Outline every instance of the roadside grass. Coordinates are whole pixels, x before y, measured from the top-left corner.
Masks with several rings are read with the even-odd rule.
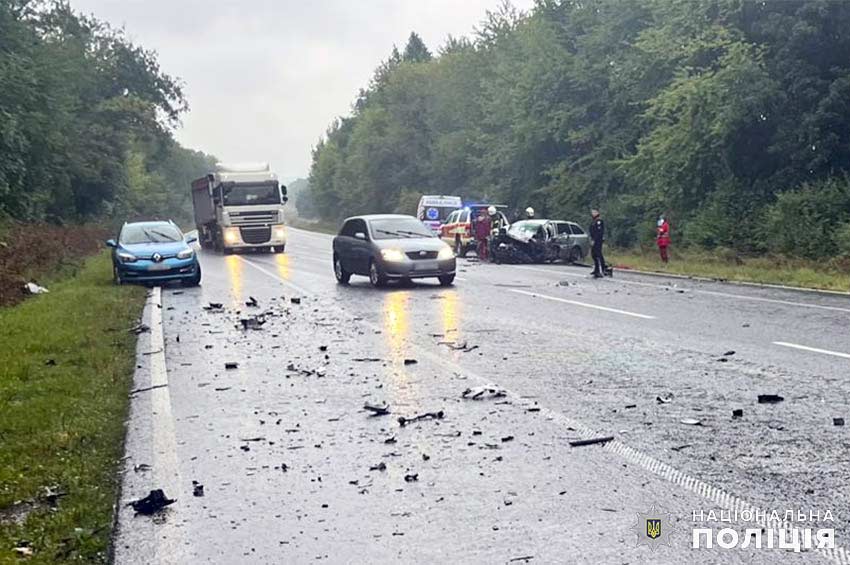
[[[14,307],[0,308],[0,563],[21,563],[13,548],[29,546],[33,553],[26,563],[105,563],[112,520],[112,509],[120,479],[116,471],[123,452],[124,424],[128,408],[128,391],[132,380],[136,337],[126,330],[135,324],[145,300],[144,288],[112,286],[111,265],[107,252],[89,257],[72,277],[53,280],[47,294],[35,296]]]
[[[676,250],[675,248],[671,251],[669,263],[665,266],[660,260],[657,249],[631,250],[621,250],[613,249],[606,253],[608,261],[617,267],[689,276],[695,276],[734,281],[784,285],[804,288],[843,291],[850,291],[850,267],[839,260],[823,263],[802,259],[794,259],[776,256],[768,256],[747,258],[739,256],[730,251],[711,252],[690,250]]]

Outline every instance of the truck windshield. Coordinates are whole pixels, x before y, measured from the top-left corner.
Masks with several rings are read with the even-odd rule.
[[[273,205],[281,203],[279,189],[276,184],[231,184],[222,186],[223,197],[225,206],[260,205]]]

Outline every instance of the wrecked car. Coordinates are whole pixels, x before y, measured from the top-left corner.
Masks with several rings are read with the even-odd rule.
[[[508,263],[543,263],[559,261],[574,263],[580,262],[588,255],[590,244],[589,237],[577,223],[565,221],[540,219],[517,221],[493,239],[492,256],[495,262]]]

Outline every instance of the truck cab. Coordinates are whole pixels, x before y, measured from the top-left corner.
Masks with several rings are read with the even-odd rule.
[[[283,205],[287,202],[286,187],[280,184],[275,174],[269,170],[268,163],[250,165],[232,165],[218,164],[215,171],[193,182],[192,189],[194,212],[201,245],[206,248],[213,248],[226,253],[241,249],[258,249],[279,252],[285,251],[286,237],[283,215]]]

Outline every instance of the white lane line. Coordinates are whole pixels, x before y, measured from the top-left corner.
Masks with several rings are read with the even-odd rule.
[[[656,318],[652,316],[606,307],[582,302],[555,297],[542,294],[515,289],[507,289],[511,292],[545,299],[560,302],[577,306],[599,310],[638,318],[651,320]]]
[[[717,291],[704,290],[677,286],[656,284],[618,279],[605,279],[604,282],[620,284],[650,287],[660,289],[669,289],[674,288],[688,292],[734,299],[785,305],[790,306],[841,312],[850,313],[850,308],[803,303],[792,301],[734,294]],[[587,278],[587,275],[556,271],[555,270],[521,266],[515,266],[513,268],[550,274],[556,276],[567,276],[579,278]]]
[[[613,453],[649,472],[679,487],[726,509],[742,511],[748,510],[754,515],[760,515],[766,517],[756,522],[762,526],[778,529],[796,530],[797,523],[767,520],[768,513],[764,509],[719,488],[687,474],[624,443],[619,438],[600,446],[603,450]],[[452,372],[465,375],[484,385],[491,386],[495,385],[505,389],[510,399],[521,408],[529,402],[522,396],[460,365],[417,344],[410,344],[411,349],[421,356],[428,359]],[[598,435],[598,431],[555,410],[542,407],[540,414],[587,438]],[[815,549],[815,552],[840,565],[850,565],[848,553],[844,547],[837,546],[833,548]],[[285,285],[292,284],[273,273],[260,268],[260,271]],[[378,329],[376,325],[364,320],[365,325]]]
[[[288,280],[283,279],[279,275],[272,272],[239,255],[234,255],[246,264],[271,277],[278,280],[293,289],[305,295],[311,294],[311,292]]]
[[[791,343],[777,341],[772,344],[785,347],[817,353],[843,358],[850,359],[850,354],[828,350]]]

